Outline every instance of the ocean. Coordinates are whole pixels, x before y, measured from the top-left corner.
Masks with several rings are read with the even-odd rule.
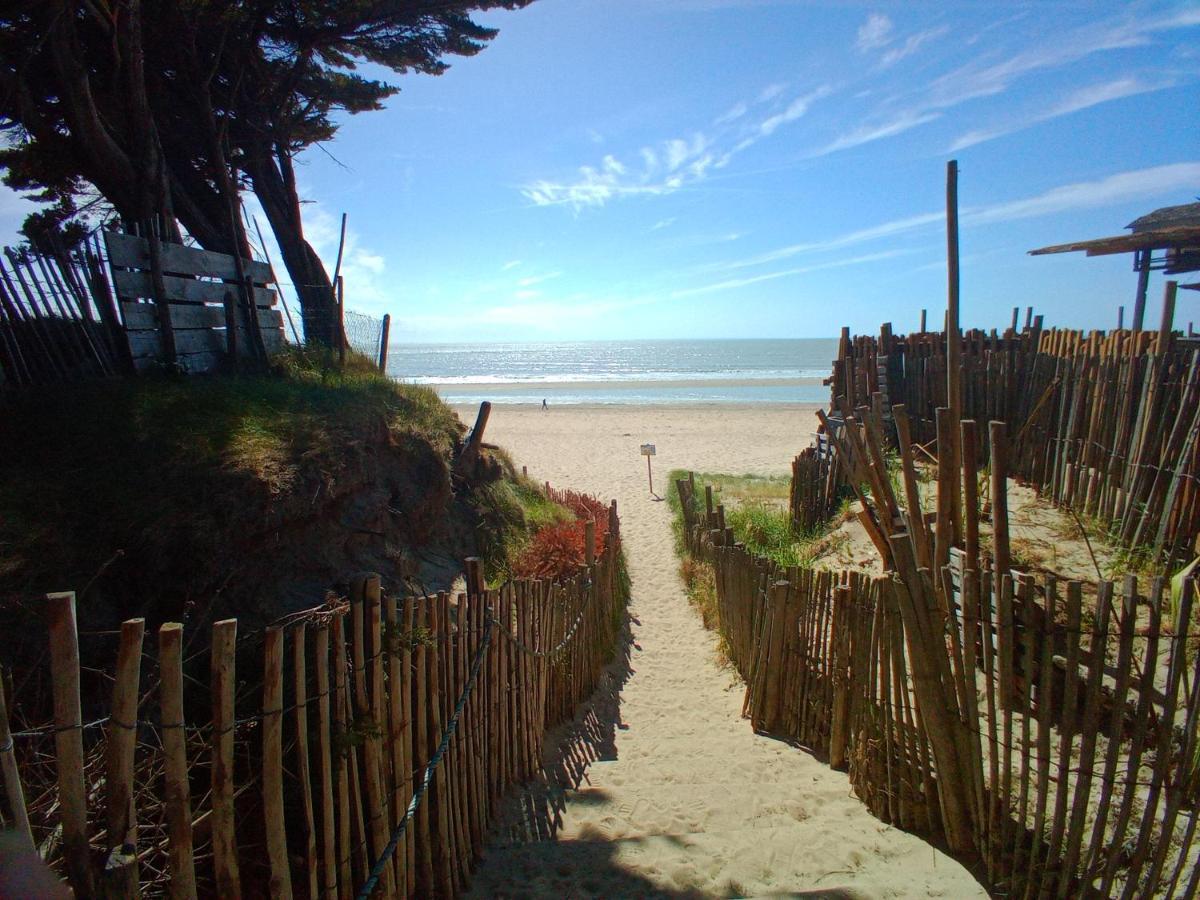
[[[603,404],[676,405],[824,403],[829,390],[820,383],[829,374],[837,349],[837,339],[745,339],[737,340],[667,340],[468,344],[390,344],[387,373],[398,380],[433,386],[448,404],[474,404],[486,399],[496,403]]]

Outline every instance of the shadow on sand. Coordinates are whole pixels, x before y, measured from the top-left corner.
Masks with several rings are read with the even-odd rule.
[[[632,635],[628,621],[618,642],[613,662],[606,668],[599,687],[570,721],[547,733],[543,747],[543,772],[509,799],[490,834],[482,865],[477,869],[470,896],[505,898],[671,898],[679,900],[747,896],[732,882],[715,892],[692,889],[669,889],[631,870],[616,858],[620,844],[634,844],[651,838],[627,838],[619,843],[585,831],[572,839],[558,840],[567,804],[606,803],[610,795],[598,788],[578,792],[591,763],[618,759],[617,735],[625,728],[621,720],[621,691],[634,671],[631,665]],[[838,888],[800,892],[781,892],[754,896],[824,898],[828,900],[853,900],[861,895]],[[686,836],[656,835],[653,839],[688,847]]]

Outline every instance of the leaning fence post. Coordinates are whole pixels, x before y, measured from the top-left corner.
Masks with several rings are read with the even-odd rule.
[[[34,846],[24,796],[16,761],[3,688],[0,683],[0,771],[2,771],[8,806],[14,818],[14,827],[22,835],[31,850]]]
[[[74,591],[48,594],[50,654],[53,689],[53,702],[56,730],[55,739],[57,774],[64,852],[69,880],[77,895],[89,896],[94,892],[87,829],[80,694],[79,653]]]
[[[164,623],[159,630],[160,703],[165,777],[165,802],[168,830],[170,883],[172,897],[193,899],[197,897],[193,853],[192,812],[188,777],[183,706],[182,641],[183,624],[179,623]]]

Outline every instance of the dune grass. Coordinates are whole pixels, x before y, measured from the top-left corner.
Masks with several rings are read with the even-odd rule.
[[[17,397],[2,410],[4,427],[0,429],[0,579],[16,577],[10,588],[38,587],[47,567],[57,584],[90,577],[102,562],[95,554],[115,546],[133,550],[147,535],[173,528],[185,533],[223,502],[233,503],[246,490],[283,496],[315,481],[336,479],[348,456],[359,451],[365,435],[388,431],[396,442],[418,437],[448,459],[463,427],[431,388],[400,384],[385,377],[365,358],[352,357],[339,367],[330,354],[291,350],[275,358],[270,372],[258,375],[195,377],[152,376],[57,386]]]

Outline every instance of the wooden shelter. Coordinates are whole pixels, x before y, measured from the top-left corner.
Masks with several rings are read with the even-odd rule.
[[[1126,226],[1132,233],[1045,247],[1029,251],[1031,255],[1039,255],[1072,252],[1085,252],[1089,257],[1133,252],[1133,268],[1138,274],[1132,326],[1136,331],[1143,328],[1149,274],[1151,270],[1160,270],[1169,275],[1200,271],[1200,202],[1161,208],[1138,218]]]

